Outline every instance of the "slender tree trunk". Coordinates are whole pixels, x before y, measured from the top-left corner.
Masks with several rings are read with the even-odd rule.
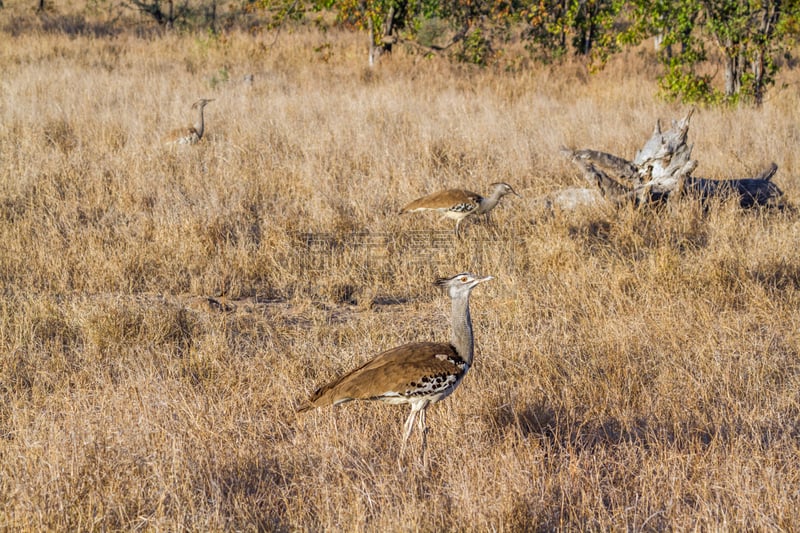
[[[667,59],[671,59],[673,55],[673,51],[671,43],[665,46],[663,44],[665,36],[665,32],[660,32],[654,36],[654,52],[663,54]]]
[[[739,50],[732,47],[725,47],[726,60],[725,65],[725,97],[732,97],[738,94],[741,88],[741,83],[743,59],[742,54]]]
[[[395,8],[393,5],[390,9],[385,22],[382,34],[381,45],[382,49],[381,52],[392,53],[392,35],[394,27]]]
[[[593,42],[594,32],[594,24],[590,23],[587,31],[585,35],[584,46],[584,52],[583,50],[584,55],[588,55],[591,51],[592,46]]]
[[[664,39],[664,32],[660,32],[656,34],[655,33],[653,42],[654,46],[654,50],[656,53],[661,52],[662,48],[662,44]]]
[[[760,105],[763,101],[763,95],[765,87],[766,65],[766,57],[769,52],[767,43],[771,41],[774,35],[775,30],[775,26],[782,12],[782,2],[779,0],[765,3],[761,16],[761,23],[759,29],[762,39],[757,42],[757,49],[750,65],[754,77],[753,84],[753,94],[756,105]]]
[[[764,58],[765,52],[761,49],[759,49],[752,63],[753,77],[753,95],[755,103],[758,107],[763,103],[764,82]]]
[[[371,17],[368,17],[368,28],[369,50],[369,66],[373,67],[377,61],[380,53],[378,48],[375,44],[374,29],[374,23]]]
[[[206,8],[206,13],[205,17],[207,26],[213,31],[216,32],[217,29],[216,24],[217,0],[211,0],[210,4]]]

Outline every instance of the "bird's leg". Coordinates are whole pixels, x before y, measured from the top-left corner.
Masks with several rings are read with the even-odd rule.
[[[458,219],[455,226],[455,234],[457,238],[460,238],[461,237],[460,232],[460,225],[463,218],[459,219]]]
[[[426,424],[426,408],[424,407],[420,410],[418,422],[419,428],[421,435],[421,452],[423,468],[426,472],[428,469],[427,440],[427,436],[428,428]]]
[[[399,464],[402,470],[402,462],[405,452],[406,443],[413,429],[414,421],[418,411],[417,409],[412,408],[411,412],[409,416],[404,425],[404,433],[401,446],[401,451],[398,460]]]

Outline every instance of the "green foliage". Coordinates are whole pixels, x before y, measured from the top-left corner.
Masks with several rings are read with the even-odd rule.
[[[460,50],[451,57],[472,64],[485,65],[504,44],[505,35],[523,26],[519,34],[531,56],[540,61],[555,61],[569,53],[589,57],[593,68],[601,68],[614,53],[654,37],[661,43],[658,54],[664,70],[659,80],[664,97],[683,101],[712,103],[749,101],[760,103],[767,88],[774,83],[779,67],[777,59],[800,34],[800,0],[387,0],[259,0],[262,7],[273,12],[275,24],[302,17],[309,11],[333,11],[340,27],[370,31],[373,43],[387,51],[398,40],[413,40],[428,48],[445,47],[461,39]],[[713,43],[722,55],[722,68],[705,68],[715,57],[706,53],[705,47]],[[724,88],[714,87],[720,77],[695,74],[706,70],[723,71]],[[447,36],[456,36],[449,44]]]
[[[414,26],[416,33],[416,39],[418,43],[429,48],[440,44],[449,28],[448,22],[438,16],[434,16],[429,18],[421,17],[415,20]]]
[[[567,52],[565,27],[562,19],[566,16],[561,2],[532,2],[521,11],[521,18],[527,25],[521,36],[526,42],[525,46],[532,56],[544,62],[549,62],[553,59],[563,56]]]
[[[622,2],[613,0],[590,0],[584,1],[572,0],[568,14],[565,20],[569,25],[567,29],[573,33],[572,41],[573,47],[577,54],[588,55],[596,51],[607,54],[615,49],[615,42],[610,33],[613,29],[614,23],[621,8]]]
[[[270,14],[270,20],[267,27],[276,28],[288,21],[299,21],[303,19],[307,9],[319,11],[324,10],[331,9],[335,3],[335,0],[327,0],[327,2],[314,2],[307,6],[302,2],[298,0],[258,0],[255,4],[258,8]]]
[[[492,54],[491,42],[486,38],[480,28],[476,28],[466,36],[462,44],[461,50],[456,55],[457,59],[463,62],[481,66],[485,66]]]
[[[659,85],[662,96],[667,100],[678,101],[688,104],[712,104],[721,101],[721,94],[713,88],[710,75],[701,76],[690,70],[686,66],[679,58],[674,58],[667,66],[666,73],[659,78]]]
[[[576,54],[589,57],[601,64],[613,53],[619,50],[616,26],[625,3],[620,0],[539,0],[527,4],[520,8],[518,18],[527,24],[522,36],[526,43],[526,47],[536,59],[547,62],[560,58],[571,51]]]
[[[798,34],[798,15],[800,4],[797,0],[786,2],[779,0],[690,0],[683,2],[671,0],[633,0],[630,15],[631,24],[620,36],[620,42],[633,45],[650,36],[661,36],[660,58],[666,70],[660,81],[665,95],[689,102],[732,103],[745,102],[760,103],[767,88],[773,84],[778,70],[777,58]],[[697,77],[691,73],[709,60],[703,47],[704,42],[716,44],[722,56],[725,85],[722,91],[714,88],[709,77]]]

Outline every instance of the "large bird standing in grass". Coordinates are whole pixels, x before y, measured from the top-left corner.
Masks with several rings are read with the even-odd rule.
[[[407,344],[383,352],[361,366],[317,389],[308,401],[297,410],[302,412],[318,407],[338,404],[353,400],[372,400],[395,404],[411,404],[411,412],[405,423],[400,458],[404,453],[406,443],[413,429],[415,418],[419,415],[419,429],[422,434],[422,450],[423,462],[427,464],[425,453],[427,428],[425,418],[425,411],[429,405],[442,400],[451,394],[461,382],[472,364],[474,352],[474,339],[469,307],[469,299],[472,289],[481,283],[491,280],[492,276],[482,277],[469,273],[462,273],[450,278],[438,279],[435,284],[446,289],[451,299],[452,307],[451,314],[452,334],[450,343],[422,342]]]

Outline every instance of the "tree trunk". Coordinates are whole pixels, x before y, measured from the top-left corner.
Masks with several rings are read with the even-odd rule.
[[[737,47],[725,47],[725,73],[724,77],[725,83],[725,96],[729,98],[739,94],[741,87],[742,65],[743,58]]]
[[[765,64],[764,57],[765,53],[763,49],[759,48],[752,62],[753,82],[753,95],[754,101],[757,106],[761,105],[763,101],[764,83],[764,68]]]
[[[393,5],[390,9],[385,22],[382,34],[381,43],[382,50],[381,53],[391,53],[393,43],[392,34],[394,27],[395,8]]]
[[[217,28],[217,0],[212,0],[206,7],[205,14],[206,24],[212,31],[216,32]]]
[[[765,2],[761,15],[761,23],[758,29],[761,39],[756,42],[757,49],[751,62],[752,73],[754,77],[753,84],[753,94],[755,103],[760,106],[763,101],[763,97],[765,82],[765,75],[766,59],[768,52],[767,44],[772,40],[775,30],[775,26],[781,13],[781,0],[771,2]]]
[[[374,24],[372,18],[368,16],[368,26],[369,48],[369,66],[372,67],[374,66],[378,59],[380,52],[378,48],[375,44],[374,28]]]

